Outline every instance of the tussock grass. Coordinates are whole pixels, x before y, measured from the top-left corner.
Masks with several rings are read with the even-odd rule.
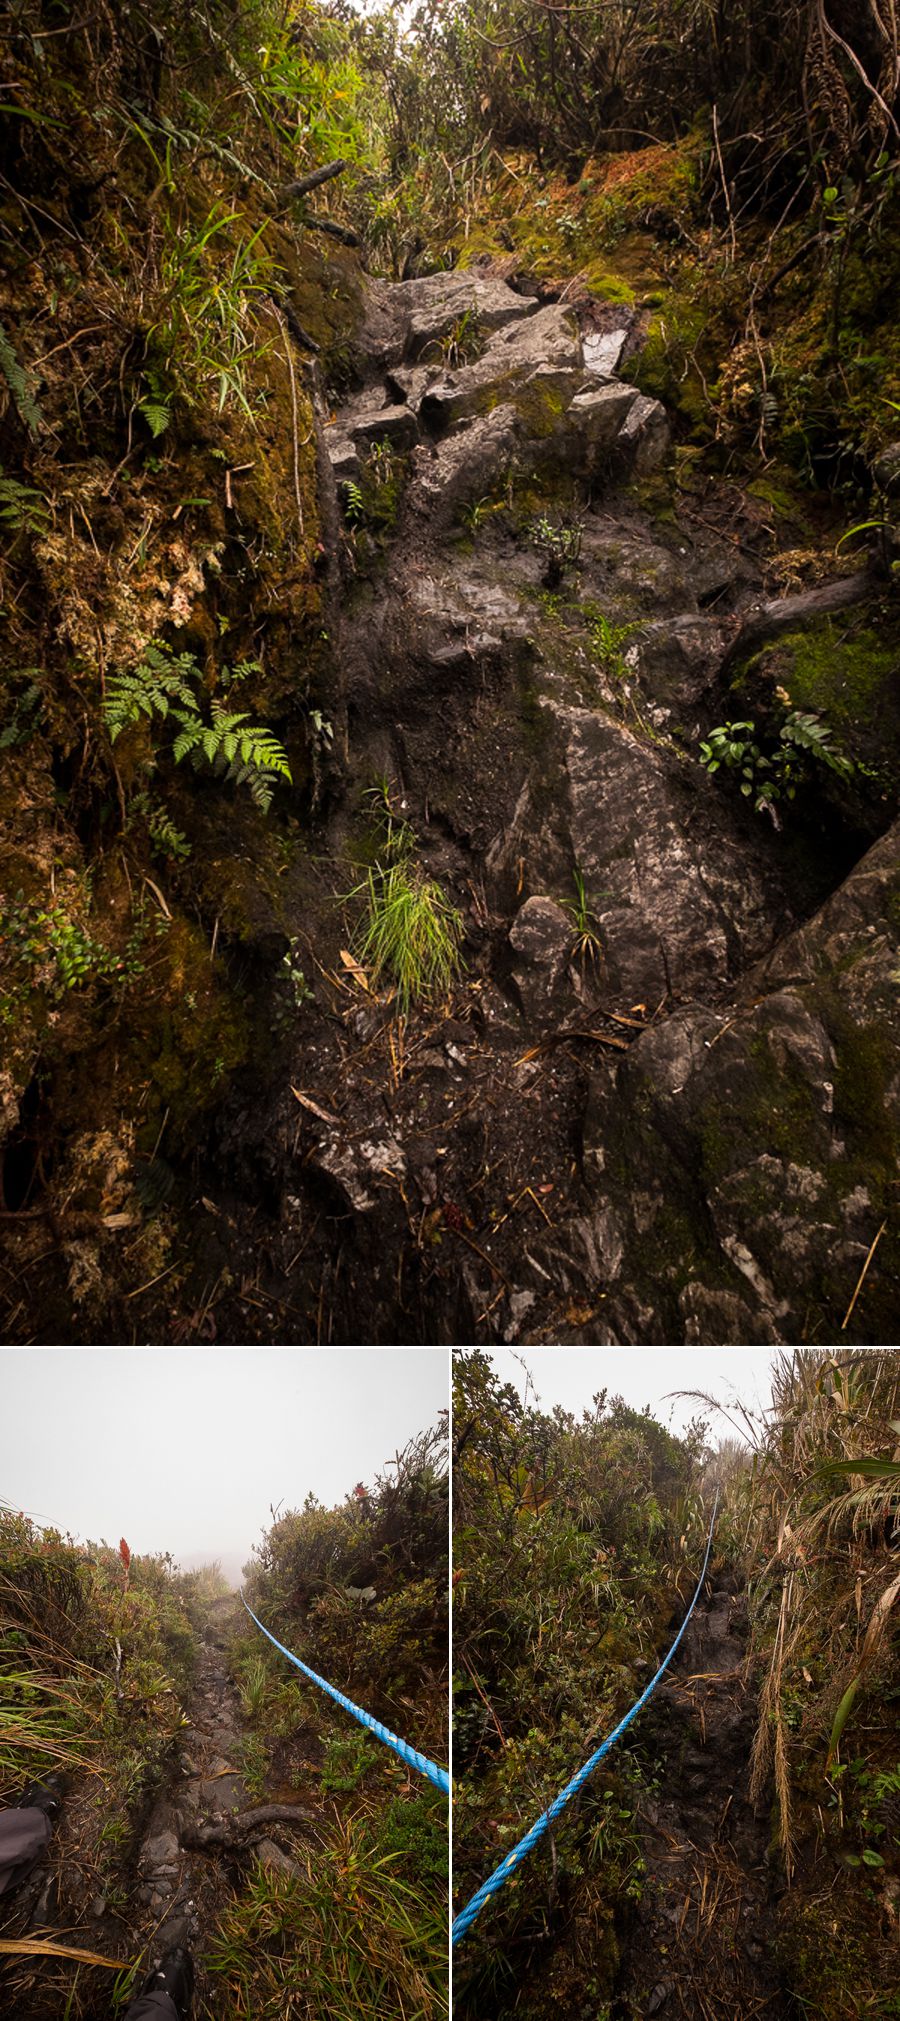
[[[744,1443],[746,1465],[730,1469],[722,1522],[754,1571],[751,1587],[755,1650],[764,1663],[750,1792],[760,1802],[774,1781],[782,1859],[789,1881],[797,1865],[801,1805],[813,1779],[825,1804],[830,1796],[827,1781],[850,1719],[877,1739],[897,1677],[890,1653],[889,1623],[900,1593],[896,1549],[900,1528],[897,1461],[900,1435],[900,1352],[803,1349],[773,1357],[771,1409],[759,1416],[736,1405],[735,1425]],[[859,1733],[852,1747],[866,1745]]]
[[[258,1867],[244,1895],[226,1911],[205,1964],[222,1983],[223,2010],[237,2021],[318,2021],[326,2014],[329,2021],[435,2021],[447,2011],[447,1928],[441,1900],[434,1887],[434,1850],[442,1838],[446,1860],[446,1809],[442,1802],[417,1793],[406,1808],[420,1813],[419,1857],[391,1844],[386,1823],[365,1810],[344,1816],[335,1810],[333,1838],[300,1856],[296,1876]]]
[[[462,918],[437,882],[428,878],[408,857],[369,871],[365,882],[351,896],[365,896],[367,913],[356,939],[360,961],[368,967],[377,983],[387,979],[395,985],[398,1009],[404,1017],[415,1002],[430,1003],[446,998],[461,969]]]

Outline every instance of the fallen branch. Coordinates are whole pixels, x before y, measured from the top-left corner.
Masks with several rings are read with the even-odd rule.
[[[780,634],[813,623],[821,617],[864,601],[875,592],[877,586],[874,574],[867,569],[817,589],[770,601],[749,613],[727,650],[719,671],[722,675],[739,659],[743,659]]]
[[[349,165],[347,158],[338,158],[298,180],[278,187],[275,192],[277,201],[281,204],[300,198],[343,172]]]
[[[328,218],[308,214],[304,220],[305,228],[329,235],[348,247],[358,248],[361,242],[358,235],[350,229]]]
[[[267,292],[267,298],[283,316],[296,343],[314,355],[318,355],[321,346],[305,331],[288,300],[283,297],[276,297],[272,292]]]

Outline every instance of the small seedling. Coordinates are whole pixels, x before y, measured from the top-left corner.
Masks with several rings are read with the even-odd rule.
[[[572,958],[578,961],[583,975],[586,962],[597,968],[601,965],[603,956],[602,943],[597,929],[599,922],[589,905],[583,875],[577,867],[573,873],[576,898],[562,901],[573,919],[574,931]]]
[[[529,530],[529,540],[545,558],[544,585],[551,591],[560,587],[565,570],[575,566],[581,554],[583,531],[581,524],[567,522],[553,523],[544,515],[535,520]]]

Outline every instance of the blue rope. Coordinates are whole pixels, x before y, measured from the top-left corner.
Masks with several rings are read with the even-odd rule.
[[[500,1889],[568,1803],[580,1790],[597,1765],[609,1751],[644,1706],[671,1662],[688,1625],[706,1576],[719,1497],[718,1490],[715,1498],[703,1566],[692,1601],[681,1627],[663,1662],[639,1699],[614,1730],[576,1774],[526,1834],[482,1885],[456,1918],[452,1926],[451,1941],[454,1946],[463,1938],[490,1897]]]
[[[449,1774],[394,1734],[385,1726],[359,1707],[275,1639],[249,1607],[241,1591],[241,1600],[251,1619],[272,1644],[311,1681],[326,1692],[331,1698],[397,1753],[406,1764],[417,1769],[445,1794],[449,1792]]]

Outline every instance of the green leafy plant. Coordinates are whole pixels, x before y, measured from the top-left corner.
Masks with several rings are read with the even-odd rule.
[[[128,806],[129,820],[144,820],[152,848],[162,856],[177,860],[187,860],[191,853],[191,845],[183,833],[175,824],[160,801],[148,792],[141,792],[132,796]]]
[[[173,755],[177,763],[187,756],[196,770],[208,767],[229,781],[247,786],[256,805],[265,813],[269,808],[275,784],[280,778],[291,784],[292,777],[286,754],[281,744],[268,729],[250,724],[246,712],[227,712],[214,697],[211,703],[211,721],[207,722],[195,711],[175,710],[175,719],[181,726],[173,744]]]
[[[379,1755],[364,1731],[357,1729],[351,1733],[334,1733],[329,1737],[320,1774],[320,1785],[324,1793],[350,1793],[356,1790],[364,1780],[370,1769],[379,1765]]]
[[[161,297],[157,316],[148,333],[147,395],[141,407],[155,435],[169,425],[162,417],[170,403],[155,390],[162,382],[177,389],[192,405],[202,398],[210,385],[216,388],[219,413],[232,401],[252,420],[252,410],[247,396],[248,372],[270,347],[271,339],[260,340],[251,333],[252,313],[271,287],[278,269],[261,242],[268,220],[246,236],[239,235],[245,215],[216,200],[200,225],[179,223],[170,211],[166,216],[160,281]]]
[[[154,643],[145,648],[142,660],[135,669],[109,677],[103,704],[103,717],[113,743],[124,730],[144,718],[169,717],[178,728],[171,750],[176,764],[187,758],[195,769],[209,768],[220,777],[248,788],[255,803],[264,813],[269,809],[275,784],[281,779],[291,784],[292,777],[287,756],[281,744],[267,728],[249,723],[247,712],[227,712],[215,696],[211,699],[209,720],[201,712],[195,691],[202,677],[194,657],[186,652],[176,656],[168,647]]]
[[[361,486],[355,480],[345,479],[342,483],[345,516],[351,525],[360,525],[365,518],[366,512],[365,500]]]
[[[13,749],[28,742],[39,726],[45,702],[43,690],[35,678],[39,670],[31,667],[17,670],[3,678],[13,681],[23,681],[27,684],[14,699],[10,715],[0,731],[0,750]]]
[[[296,939],[292,939],[288,950],[283,957],[282,966],[289,984],[295,1009],[299,1010],[306,1004],[314,1001],[314,995],[298,959],[298,949],[300,944]]]
[[[833,746],[831,728],[812,712],[792,711],[782,722],[777,741],[766,750],[757,742],[754,721],[731,722],[716,727],[700,745],[700,762],[711,776],[721,769],[737,773],[741,795],[751,800],[757,812],[766,811],[778,827],[777,803],[783,800],[794,801],[799,787],[809,781],[813,764],[818,764],[845,778],[857,770],[852,760]]]
[[[430,358],[439,362],[445,369],[456,370],[478,357],[482,348],[483,340],[479,324],[477,310],[474,306],[467,309],[456,319],[451,328],[442,338],[435,339],[422,354],[423,362],[428,362]]]
[[[501,511],[507,502],[505,498],[495,498],[488,495],[462,505],[459,514],[460,522],[467,532],[474,536],[491,516]]]
[[[413,854],[416,842],[415,830],[404,817],[403,805],[399,810],[395,807],[393,794],[386,775],[379,775],[371,787],[364,792],[363,801],[371,810],[376,828],[379,857],[392,861]]]
[[[26,370],[21,364],[1,322],[0,324],[0,366],[19,416],[28,429],[32,437],[36,437],[42,424],[42,415],[33,395]]]
[[[567,522],[554,522],[543,514],[533,522],[528,530],[529,541],[545,558],[544,585],[551,591],[558,588],[566,570],[575,566],[581,554],[583,529],[579,524]]]
[[[588,617],[591,641],[594,654],[606,672],[616,679],[626,679],[629,670],[623,649],[638,627],[632,624],[615,624],[594,605],[584,605]]]
[[[574,926],[573,956],[579,960],[583,972],[586,962],[598,967],[602,960],[602,944],[598,930],[598,922],[588,902],[584,880],[581,870],[576,867],[573,873],[576,898],[564,900],[563,904],[572,917]]]
[[[26,532],[39,535],[50,524],[50,514],[44,494],[34,487],[24,485],[0,471],[0,526],[8,528],[14,533]]]
[[[25,975],[24,987],[41,987],[56,1001],[75,989],[101,980],[123,984],[145,972],[142,949],[149,926],[142,910],[138,909],[125,945],[118,951],[107,946],[59,900],[48,907],[28,902],[20,889],[10,906],[0,911],[0,934],[5,959],[14,976],[17,969]],[[11,1013],[21,992],[15,980],[7,991],[4,1010]],[[167,924],[160,919],[160,930]]]
[[[200,680],[200,671],[193,656],[188,653],[174,654],[168,647],[151,642],[145,647],[141,660],[134,669],[111,675],[107,680],[102,705],[103,719],[112,743],[143,716],[151,720],[153,716],[167,717],[176,701],[189,710],[195,709],[194,685]]]

